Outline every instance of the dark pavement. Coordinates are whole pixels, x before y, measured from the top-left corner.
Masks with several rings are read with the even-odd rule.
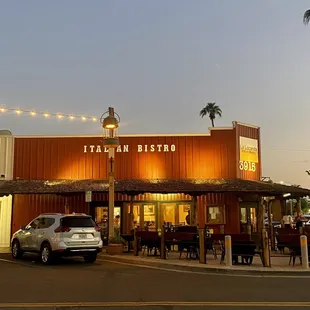
[[[26,304],[33,303],[27,309],[68,309],[74,306],[75,310],[82,306],[75,303],[85,302],[83,309],[218,309],[255,309],[259,306],[265,309],[270,309],[262,302],[270,302],[273,310],[276,307],[283,309],[303,309],[310,308],[310,296],[309,292],[310,278],[278,278],[254,276],[250,277],[234,277],[222,275],[199,274],[183,273],[144,268],[106,262],[100,259],[95,264],[89,265],[78,259],[62,260],[54,266],[43,266],[32,257],[25,260],[12,261],[10,255],[0,254],[0,309],[14,309],[12,303],[21,303],[20,307]],[[290,302],[299,302],[298,307]],[[155,305],[146,302],[158,302]],[[48,304],[37,307],[42,303]],[[248,302],[255,302],[254,306]],[[125,302],[132,302],[130,305]]]

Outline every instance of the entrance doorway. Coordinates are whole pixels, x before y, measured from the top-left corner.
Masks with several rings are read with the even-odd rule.
[[[161,229],[164,224],[169,225],[189,225],[186,218],[191,210],[191,203],[183,202],[161,202],[157,201],[152,203],[143,203],[134,202],[132,210],[133,214],[133,224],[134,228],[138,228],[147,229],[151,231],[156,231],[159,229]],[[128,206],[128,215],[130,212],[130,206]]]
[[[101,229],[101,236],[104,244],[108,244],[109,232],[109,220],[108,222],[109,216],[109,210],[108,206],[94,206],[94,211],[92,215],[94,220],[96,223]],[[119,206],[115,206],[114,209],[114,229],[120,229],[121,225],[121,207]]]
[[[240,232],[243,233],[257,232],[257,209],[258,203],[256,202],[241,202],[240,205]]]
[[[170,225],[186,225],[188,224],[186,218],[191,208],[191,204],[181,203],[160,203],[159,209],[160,207],[161,221],[161,225],[165,224],[169,226]]]

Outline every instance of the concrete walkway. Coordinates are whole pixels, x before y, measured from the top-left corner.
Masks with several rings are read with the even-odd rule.
[[[8,247],[2,248],[4,247],[0,247],[0,253],[3,254],[11,253],[11,249]]]
[[[283,274],[294,274],[310,276],[310,269],[302,269],[298,258],[295,266],[289,265],[289,256],[281,257],[271,257],[272,267],[263,267],[260,258],[257,256],[254,257],[252,266],[244,265],[234,265],[231,267],[226,266],[225,263],[220,264],[220,256],[216,259],[210,254],[207,255],[207,264],[200,264],[198,260],[188,259],[185,256],[180,259],[177,253],[170,253],[168,258],[165,260],[161,259],[157,256],[149,256],[140,254],[139,256],[134,256],[133,253],[125,253],[121,255],[109,255],[104,252],[99,256],[104,259],[127,263],[154,267],[169,268],[169,269],[173,268],[179,270],[188,270],[198,272],[213,272],[230,273],[234,272],[241,273],[256,273],[265,274],[269,273],[276,274],[278,273]]]

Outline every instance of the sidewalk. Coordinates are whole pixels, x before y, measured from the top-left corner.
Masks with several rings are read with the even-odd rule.
[[[185,256],[179,259],[177,253],[170,253],[168,258],[164,260],[158,257],[144,255],[134,256],[133,253],[124,253],[121,255],[109,255],[104,252],[99,256],[103,259],[152,267],[180,270],[196,272],[219,273],[257,274],[266,275],[268,274],[277,275],[287,275],[310,276],[310,269],[303,269],[299,262],[299,259],[296,259],[296,266],[289,265],[289,257],[272,257],[271,259],[272,267],[263,267],[260,259],[258,256],[254,257],[253,263],[251,266],[245,265],[234,265],[231,267],[225,266],[225,263],[220,264],[220,258],[214,259],[213,255],[209,254],[207,256],[207,264],[200,264],[198,260],[186,259]]]
[[[6,247],[7,248],[4,248],[0,247],[0,254],[4,254],[11,253],[11,249]]]

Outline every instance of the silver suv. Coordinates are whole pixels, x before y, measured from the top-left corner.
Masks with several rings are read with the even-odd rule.
[[[21,227],[13,236],[11,241],[12,251],[12,255],[14,259],[21,258],[25,252],[29,252],[40,253],[41,260],[43,264],[51,264],[55,258],[62,256],[83,256],[86,263],[92,263],[96,261],[97,257],[97,253],[102,251],[102,242],[100,230],[90,216],[76,213],[70,214],[50,213],[46,213],[40,215],[32,221],[25,227]]]

